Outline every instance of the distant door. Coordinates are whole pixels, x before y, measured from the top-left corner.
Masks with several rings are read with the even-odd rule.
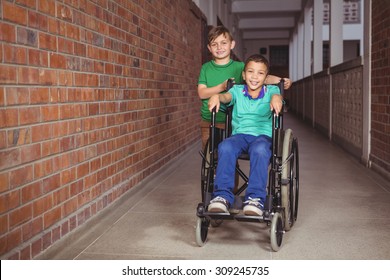
[[[269,58],[271,74],[282,77],[288,77],[289,73],[289,46],[287,45],[278,45],[276,46],[271,46],[269,47],[270,51]]]

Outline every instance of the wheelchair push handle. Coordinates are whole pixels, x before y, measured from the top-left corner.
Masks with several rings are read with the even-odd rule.
[[[279,86],[281,96],[282,95],[284,95],[284,85],[285,81],[282,77],[281,79],[278,86]]]
[[[226,91],[229,91],[235,84],[235,80],[234,78],[230,78],[227,80]]]

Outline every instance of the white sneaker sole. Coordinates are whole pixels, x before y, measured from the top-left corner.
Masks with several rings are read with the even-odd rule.
[[[246,205],[243,209],[243,213],[246,215],[251,216],[261,216],[263,215],[263,211],[260,209],[254,206],[250,205]]]
[[[217,213],[228,213],[228,209],[227,208],[224,204],[217,202],[213,203],[211,203],[208,207],[208,212]]]

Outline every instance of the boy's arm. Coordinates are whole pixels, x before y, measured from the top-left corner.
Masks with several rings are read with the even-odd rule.
[[[219,110],[221,101],[223,104],[230,103],[232,99],[232,97],[231,93],[228,92],[223,94],[218,94],[211,96],[208,102],[208,107],[210,111],[211,112],[215,106],[217,113]]]
[[[283,102],[283,97],[279,94],[274,94],[271,98],[270,105],[270,109],[275,111],[276,115],[280,115],[279,114],[282,108]]]
[[[265,84],[278,84],[280,82],[281,78],[277,76],[272,75],[268,75],[265,81]],[[284,89],[286,89],[286,90],[290,88],[292,84],[292,81],[288,78],[283,78],[284,80]]]
[[[206,85],[202,84],[198,84],[198,94],[200,99],[207,99],[214,95],[218,94],[221,92],[225,91],[227,86],[227,80],[222,83],[213,87],[207,87]]]

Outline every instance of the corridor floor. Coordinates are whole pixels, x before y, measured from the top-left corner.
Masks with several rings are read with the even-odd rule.
[[[279,252],[273,252],[270,247],[269,227],[265,224],[226,221],[218,228],[209,227],[208,240],[204,247],[198,247],[195,241],[196,207],[200,200],[200,172],[201,158],[198,152],[201,144],[195,145],[165,168],[135,187],[117,202],[92,219],[76,231],[58,242],[41,254],[37,259],[85,259],[89,260],[162,259],[263,259],[268,260],[297,259],[301,260],[390,259],[390,183],[386,179],[367,169],[351,156],[306,124],[287,113],[285,120],[285,128],[291,127],[299,140],[300,174],[300,196],[298,220],[292,229],[284,235],[283,244]]]

